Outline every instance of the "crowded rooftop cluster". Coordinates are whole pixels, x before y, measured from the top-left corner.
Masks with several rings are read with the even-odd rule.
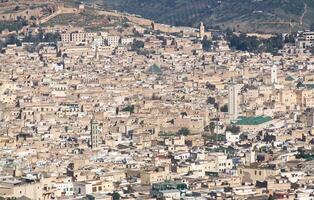
[[[24,7],[16,8],[15,14],[20,13],[28,24],[18,31],[6,29],[1,31],[0,78],[0,199],[61,200],[129,200],[133,199],[236,200],[310,200],[314,198],[314,60],[312,53],[314,32],[300,31],[287,41],[288,35],[266,36],[272,41],[280,39],[281,47],[265,51],[238,50],[233,44],[235,40],[243,38],[235,33],[211,32],[201,22],[199,28],[177,27],[157,23],[129,14],[101,10],[94,7],[81,4],[77,7],[56,3],[51,5],[34,6],[27,12]],[[93,27],[58,24],[56,18],[76,16],[78,20],[92,13],[98,17]],[[265,36],[257,34],[246,38],[265,41]],[[4,7],[12,7],[12,1],[0,1]],[[36,11],[36,16],[27,16]]]

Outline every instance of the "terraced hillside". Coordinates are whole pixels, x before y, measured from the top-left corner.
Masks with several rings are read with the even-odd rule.
[[[308,28],[314,20],[314,0],[84,0],[87,2],[97,3],[107,9],[111,9],[140,15],[146,18],[152,19],[162,23],[176,25],[197,26],[200,21],[204,21],[208,27],[233,28],[239,31],[249,32],[253,31],[268,32],[288,32],[290,28],[294,30],[301,28]]]

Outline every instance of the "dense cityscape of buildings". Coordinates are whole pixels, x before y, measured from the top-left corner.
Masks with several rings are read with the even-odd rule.
[[[20,45],[10,44],[5,47],[0,56],[0,199],[24,199],[39,200],[62,199],[91,200],[144,199],[197,199],[238,200],[251,199],[314,200],[314,58],[309,50],[313,45],[314,32],[299,32],[294,43],[286,44],[277,56],[267,53],[252,53],[230,49],[227,42],[220,36],[213,40],[211,51],[203,51],[203,41],[212,37],[201,22],[199,30],[185,29],[184,33],[166,33],[155,28],[156,24],[144,26],[128,21],[126,26],[116,25],[101,31],[87,31],[82,27],[61,26],[29,28],[27,34],[36,34],[40,31],[59,34],[61,39],[57,43],[42,42],[36,45],[36,51],[29,50],[32,43],[24,42]],[[86,9],[82,5],[76,11]],[[7,35],[8,31],[1,33]]]

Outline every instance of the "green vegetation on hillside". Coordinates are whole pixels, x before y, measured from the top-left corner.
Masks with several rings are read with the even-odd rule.
[[[277,53],[279,49],[282,49],[285,41],[284,40],[281,35],[277,35],[272,37],[268,39],[260,39],[254,36],[247,36],[246,34],[242,33],[240,35],[236,35],[230,31],[227,31],[226,38],[230,43],[231,47],[237,50],[253,52],[258,53],[264,52],[268,52],[273,54]]]
[[[10,31],[17,31],[21,29],[28,24],[27,23],[25,20],[19,20],[17,21],[0,21],[0,32],[7,29]]]
[[[111,9],[140,15],[146,18],[149,18],[159,22],[175,25],[198,26],[200,21],[204,21],[207,27],[224,29],[229,28],[239,31],[252,32],[287,32],[291,29],[295,31],[300,28],[309,28],[314,19],[314,1],[310,0],[225,0],[221,1],[215,0],[160,0],[158,1],[152,0],[85,0],[85,2],[102,4],[105,9]],[[292,23],[290,28],[290,20]]]

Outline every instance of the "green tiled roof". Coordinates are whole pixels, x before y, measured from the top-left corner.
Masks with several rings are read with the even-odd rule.
[[[309,89],[314,89],[314,84],[305,84],[305,87]]]
[[[266,116],[254,116],[252,117],[240,117],[238,118],[236,123],[234,124],[239,125],[258,125],[268,122],[272,120],[272,117]]]
[[[294,78],[291,76],[287,76],[285,80],[288,81],[294,81]]]
[[[160,68],[160,67],[155,64],[151,66],[147,69],[148,74],[149,73],[158,74],[162,74],[163,72]]]

